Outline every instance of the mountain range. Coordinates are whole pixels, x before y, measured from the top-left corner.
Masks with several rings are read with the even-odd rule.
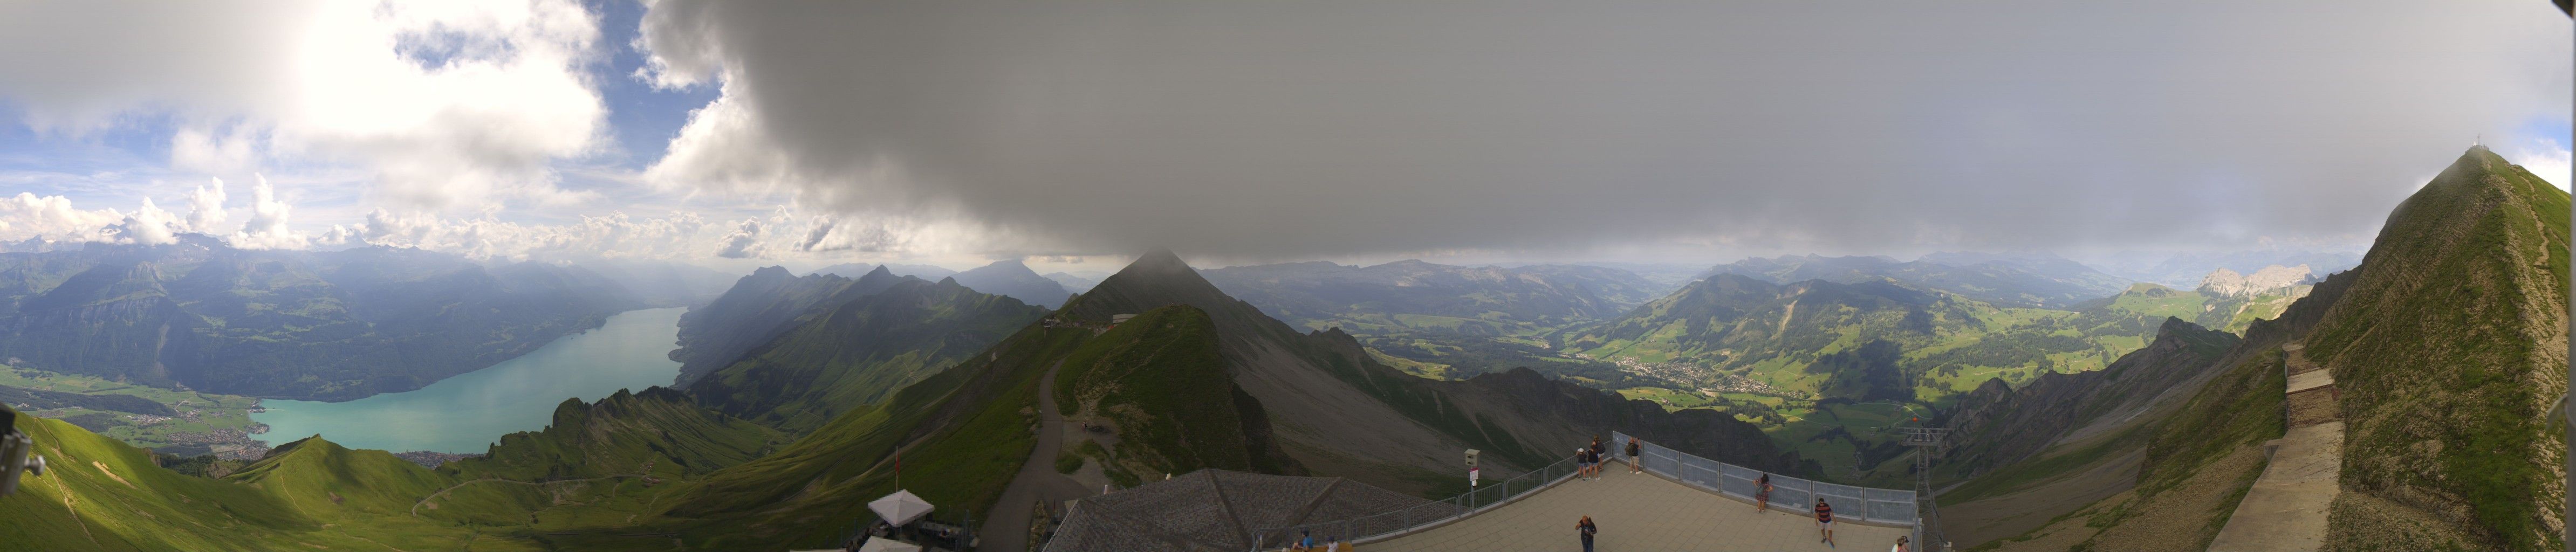
[[[1577,265],[1537,265],[1515,268],[1450,266],[1410,260],[1363,267],[1321,261],[1219,268],[1202,271],[1202,276],[1219,288],[1296,327],[1319,330],[1332,327],[1363,334],[1421,331],[1497,336],[1552,328],[1616,315],[1654,297],[1659,286],[1622,270]]]
[[[2207,274],[2223,269],[2247,275],[2270,266],[2293,267],[2303,265],[2311,267],[2311,280],[2351,268],[2361,262],[2362,252],[2283,247],[2279,248],[2211,253],[2185,253],[2161,256],[2130,254],[2126,261],[2107,261],[2100,263],[2104,271],[2121,277],[2179,288],[2188,288],[2197,284]]]
[[[1999,306],[2057,308],[2118,293],[2130,284],[2128,280],[2102,273],[2080,263],[2047,254],[1934,253],[1908,263],[1881,256],[1822,257],[1817,255],[1753,258],[1714,267],[1702,273],[1700,279],[1721,274],[1735,274],[1775,284],[1820,280],[1849,284],[1889,278],[1919,287],[1943,290]]]
[[[904,279],[919,280],[908,276],[895,276],[886,267],[878,267],[855,278],[820,272],[798,277],[781,267],[772,266],[759,269],[737,280],[733,286],[713,300],[682,315],[676,327],[677,347],[667,356],[683,364],[674,384],[683,388],[795,327],[809,314],[820,308],[840,305],[859,297],[874,294]]]
[[[768,549],[840,546],[872,517],[865,502],[901,487],[939,505],[939,520],[979,519],[987,543],[1021,542],[1032,505],[1202,467],[1331,476],[1432,497],[1461,491],[1457,452],[1477,448],[1494,477],[1560,460],[1564,446],[1615,429],[1726,463],[1861,483],[1912,478],[1894,447],[1861,434],[1866,405],[1888,420],[1909,411],[1955,431],[1933,472],[1950,540],[1987,549],[2205,549],[2268,466],[2267,445],[2325,398],[2345,425],[2336,496],[2325,516],[2332,549],[2559,549],[2564,448],[2542,417],[2564,391],[2569,196],[2479,147],[2399,206],[2358,267],[2319,279],[2216,277],[2192,292],[2139,283],[2073,302],[2026,290],[2006,305],[1899,276],[1785,281],[1721,271],[1640,306],[1513,337],[1745,402],[1739,411],[1634,399],[1520,368],[1443,381],[1405,373],[1345,328],[1292,326],[1166,251],[1151,252],[1055,309],[876,267],[854,278],[762,268],[682,319],[683,389],[656,388],[558,404],[550,427],[503,437],[484,456],[430,467],[309,437],[236,467],[159,456],[58,420],[16,417],[55,466],[0,505],[0,540],[46,550],[275,549]],[[461,288],[555,310],[644,304],[601,275],[548,263],[481,265],[402,249],[320,253],[222,251],[159,246],[5,253],[6,281],[34,291],[10,297],[4,321],[40,316],[124,324],[16,323],[5,346],[41,353],[27,363],[91,360],[29,331],[84,331],[77,344],[128,344],[148,322],[199,334],[181,320],[322,320],[341,335],[443,335],[449,313],[494,332],[510,305],[442,302]],[[1976,274],[2069,287],[2083,278],[2036,278],[2038,260],[1943,254]],[[2331,374],[2336,393],[2285,398],[2289,373],[2308,365]],[[1549,285],[1494,305],[1576,305],[1572,285]],[[1857,461],[1831,473],[1806,453],[1821,438]],[[1771,265],[1905,265],[1888,260],[1794,258]],[[1489,289],[1520,289],[1550,275],[1518,270]],[[1961,268],[1918,259],[1912,277]],[[1396,266],[1440,283],[1448,269]],[[1755,403],[1783,420],[1752,424]],[[1311,267],[1325,275],[1378,267]],[[71,399],[18,391],[22,401]]]
[[[1060,305],[1072,293],[1067,287],[1051,277],[1038,275],[1018,259],[1007,259],[962,272],[958,272],[935,266],[894,264],[878,265],[851,263],[828,266],[813,272],[857,279],[879,267],[897,275],[916,277],[930,281],[952,278],[959,284],[984,293],[1009,296],[1028,304],[1051,309]]]
[[[848,290],[875,290],[840,303],[813,308],[792,327],[684,387],[703,403],[724,413],[792,432],[807,431],[855,405],[875,404],[894,391],[980,352],[1047,312],[1009,297],[980,293],[947,279],[934,283],[877,270],[852,283]]]
[[[412,389],[517,356],[564,335],[596,327],[610,314],[651,305],[615,281],[581,267],[543,263],[480,264],[450,254],[370,246],[338,251],[239,250],[210,237],[189,234],[176,244],[144,246],[93,243],[78,249],[0,254],[0,348],[14,365],[162,386],[183,385],[218,393],[317,400],[344,400]]]
[[[2124,372],[2045,378],[2019,388],[1991,381],[1962,401],[1946,420],[1962,439],[1936,474],[1968,478],[1939,498],[1957,543],[2005,550],[2082,548],[2105,545],[2194,549],[2208,547],[2265,467],[2271,440],[2285,436],[2289,417],[2341,432],[2333,497],[2321,514],[2326,550],[2561,550],[2564,443],[2545,422],[2551,401],[2565,392],[2569,195],[2482,147],[2472,149],[2395,209],[2358,267],[2325,277],[2273,319],[2253,322],[2240,340],[2217,355],[2206,354],[2221,340],[2171,320],[2157,344],[2123,358]],[[2285,397],[2287,373],[2325,371],[2332,390]]]

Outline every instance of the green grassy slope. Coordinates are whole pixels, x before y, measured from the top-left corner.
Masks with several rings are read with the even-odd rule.
[[[1204,467],[1280,473],[1286,463],[1267,449],[1258,430],[1247,430],[1243,412],[1260,413],[1259,406],[1240,390],[1222,367],[1214,324],[1205,312],[1182,304],[1150,310],[1108,331],[1067,357],[1056,381],[1057,404],[1066,415],[1085,414],[1106,418],[1120,430],[1121,439],[1113,453],[1133,473],[1188,473]]]
[[[417,500],[453,483],[453,479],[381,451],[348,449],[316,437],[283,444],[267,456],[226,479],[264,489],[281,498],[299,514],[326,520],[405,514]]]
[[[898,391],[883,403],[844,412],[779,452],[713,473],[666,508],[657,524],[682,533],[694,545],[718,548],[762,545],[829,546],[851,526],[870,518],[863,503],[896,489],[899,454],[902,486],[951,512],[980,512],[987,508],[1027,456],[1034,441],[1028,430],[1035,409],[1038,377],[1092,335],[1087,328],[1043,328],[1032,324],[985,353]]]
[[[2146,401],[2203,373],[2241,342],[2234,335],[2207,329],[2176,319],[2169,318],[2156,342],[2124,357],[2104,370],[2072,374],[2048,374],[2018,389],[2004,389],[1999,381],[1988,383],[2003,392],[1981,392],[1964,401],[1947,416],[1949,426],[1957,432],[1937,471],[1946,477],[1975,474],[2026,459],[2055,443],[2064,434],[2124,407],[2143,408]]]
[[[2126,450],[2144,449],[2134,488],[2058,515],[2058,519],[2022,535],[1985,543],[1956,543],[1974,550],[2101,550],[2148,549],[2191,550],[2207,548],[2264,467],[2261,444],[2283,434],[2284,380],[2280,351],[2265,345],[2234,350],[2225,367],[2172,414],[2072,450],[1997,470],[1941,496],[1946,505],[2015,492],[2046,493],[2045,483]]]
[[[462,549],[470,543],[478,550],[530,550],[526,540],[478,537],[474,530],[404,514],[416,499],[448,484],[445,477],[380,451],[353,451],[319,440],[300,441],[231,478],[220,480],[179,474],[155,465],[147,452],[55,420],[19,416],[16,426],[34,439],[51,468],[45,475],[25,477],[19,494],[0,501],[0,543],[11,549],[58,551],[189,550],[378,549],[397,544],[409,549]]]
[[[541,431],[513,433],[502,437],[481,457],[459,461],[439,469],[460,479],[497,478],[531,481],[549,478],[645,475],[676,479],[739,464],[761,456],[786,439],[777,431],[699,407],[687,395],[658,386],[636,393],[621,390],[590,405],[572,398],[558,406],[550,425]]]
[[[2398,208],[2365,258],[2343,300],[2325,315],[2307,342],[2306,356],[2334,371],[2347,428],[2344,487],[2429,513],[2478,540],[2465,547],[2540,550],[2560,549],[2564,482],[2559,470],[2565,444],[2542,425],[2547,403],[2566,391],[2565,361],[2569,195],[2480,147],[2472,150]]]

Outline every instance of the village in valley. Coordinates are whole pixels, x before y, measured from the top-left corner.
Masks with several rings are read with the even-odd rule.
[[[0,366],[0,390],[6,390],[5,401],[11,408],[41,417],[60,419],[164,454],[180,457],[211,455],[224,460],[255,460],[267,455],[269,446],[251,436],[264,433],[270,428],[251,420],[248,414],[265,411],[258,398],[136,385],[96,377]]]

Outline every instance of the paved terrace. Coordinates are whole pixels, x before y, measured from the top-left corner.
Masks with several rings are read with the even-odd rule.
[[[1835,547],[1822,543],[1806,505],[1775,503],[1769,513],[1757,513],[1750,503],[1684,485],[1653,474],[1631,474],[1624,465],[1613,465],[1596,481],[1571,480],[1489,511],[1416,533],[1356,547],[1365,551],[1480,552],[1542,551],[1559,552],[1581,550],[1574,525],[1581,516],[1590,515],[1600,528],[1595,549],[1601,552],[1658,551],[1746,551],[1845,550],[1874,552],[1889,549],[1900,536],[1911,536],[1911,528],[1872,526],[1846,520],[1835,523]],[[1837,512],[1860,506],[1837,504]]]
[[[2321,550],[2327,531],[2327,516],[2331,504],[2340,491],[2339,478],[2345,432],[2336,401],[2339,393],[2329,371],[2305,358],[2302,343],[2283,346],[2286,381],[2286,436],[2269,443],[2269,462],[2208,548],[2213,552],[2296,552]]]

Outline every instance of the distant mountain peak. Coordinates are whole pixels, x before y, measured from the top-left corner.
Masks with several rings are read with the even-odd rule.
[[[1010,296],[1029,304],[1052,308],[1060,305],[1071,293],[1060,283],[1037,274],[1016,257],[999,261],[952,275],[958,284],[985,293]]]
[[[1187,270],[1192,268],[1169,248],[1157,248],[1139,256],[1135,261],[1129,264],[1127,268],[1119,272],[1123,274],[1141,269],[1152,270],[1170,270],[1174,269]]]
[[[2299,283],[2308,279],[2311,273],[2310,267],[2304,263],[2293,267],[2274,265],[2268,266],[2250,275],[2244,275],[2228,268],[2219,268],[2204,277],[2198,289],[2225,296],[2237,297],[2281,293],[2295,288]]]

